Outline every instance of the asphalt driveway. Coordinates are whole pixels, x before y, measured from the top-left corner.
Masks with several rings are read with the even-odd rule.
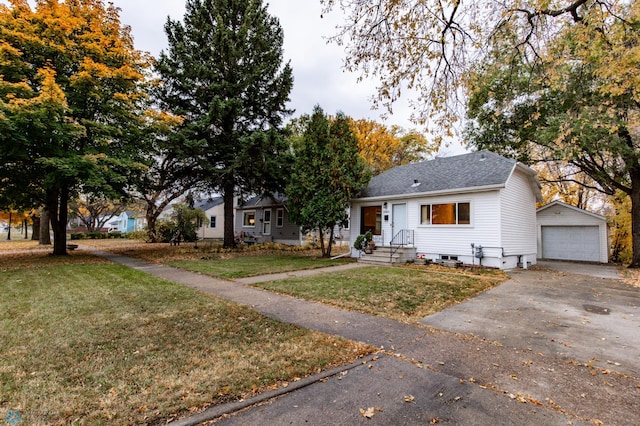
[[[640,377],[640,289],[618,281],[615,268],[609,266],[576,264],[561,262],[544,262],[536,269],[513,271],[511,280],[472,299],[421,320],[422,324],[452,332],[468,334],[499,343],[507,347],[528,349],[535,353],[556,356]]]

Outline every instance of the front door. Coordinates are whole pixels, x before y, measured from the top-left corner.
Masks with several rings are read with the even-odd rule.
[[[392,220],[391,224],[392,232],[392,238],[396,236],[397,233],[404,229],[407,229],[407,209],[406,204],[392,204]]]
[[[264,211],[263,220],[263,235],[271,235],[271,210],[266,210]]]

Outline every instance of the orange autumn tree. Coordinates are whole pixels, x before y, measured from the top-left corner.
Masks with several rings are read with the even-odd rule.
[[[351,120],[351,126],[358,141],[359,152],[374,175],[379,174],[393,167],[421,160],[427,155],[436,151],[436,146],[428,142],[425,136],[414,130],[407,132],[398,126],[388,127],[380,123],[364,119]]]
[[[69,200],[80,191],[114,195],[123,191],[131,173],[139,170],[137,141],[140,127],[140,112],[148,57],[135,49],[129,28],[120,24],[119,9],[98,0],[37,0],[33,10],[26,0],[10,0],[8,5],[0,4],[0,161],[4,166],[0,171],[0,208],[11,205],[22,208],[45,206],[50,218],[54,237],[53,254],[66,255],[66,228]]]

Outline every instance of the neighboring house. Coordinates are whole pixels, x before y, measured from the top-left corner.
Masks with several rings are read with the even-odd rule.
[[[118,231],[124,233],[135,231],[140,231],[145,229],[146,225],[146,218],[132,211],[125,211],[108,222],[109,231]]]
[[[236,208],[235,227],[235,233],[237,237],[244,241],[261,243],[266,242],[274,242],[291,245],[301,245],[303,241],[301,231],[299,226],[289,221],[287,208],[286,205],[287,201],[285,197],[280,194],[275,194],[271,196],[256,196],[244,202],[240,202]]]
[[[608,239],[606,218],[596,214],[558,201],[554,202],[542,207],[537,210],[537,244],[538,258],[545,259],[598,262],[608,263]]]
[[[224,202],[222,197],[214,197],[199,202],[194,205],[194,207],[203,210],[207,218],[208,223],[205,223],[196,229],[196,234],[199,239],[224,239]]]
[[[371,231],[378,246],[403,245],[414,247],[418,256],[434,260],[452,260],[504,269],[536,264],[536,202],[541,201],[540,187],[535,171],[520,163],[488,151],[481,151],[462,155],[437,159],[396,167],[373,178],[365,189],[351,203],[351,246],[359,233]],[[352,248],[352,256],[357,257],[362,253]]]

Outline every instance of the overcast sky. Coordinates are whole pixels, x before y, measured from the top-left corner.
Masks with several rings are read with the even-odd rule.
[[[319,104],[327,114],[334,114],[339,110],[356,119],[367,118],[390,125],[397,124],[407,129],[417,127],[409,122],[410,111],[401,104],[394,108],[394,115],[385,122],[380,117],[380,112],[371,110],[370,97],[375,94],[375,82],[356,83],[358,75],[342,71],[343,49],[335,44],[327,44],[325,38],[334,33],[334,28],[341,18],[338,12],[333,12],[328,16],[321,17],[320,0],[271,0],[264,3],[269,3],[269,12],[279,19],[284,32],[284,61],[290,60],[294,76],[294,83],[289,107],[295,110],[293,116],[310,113],[314,105]],[[164,25],[168,16],[174,20],[183,18],[185,10],[184,0],[111,0],[116,6],[121,8],[121,23],[131,26],[136,49],[147,51],[156,56],[167,47]]]

